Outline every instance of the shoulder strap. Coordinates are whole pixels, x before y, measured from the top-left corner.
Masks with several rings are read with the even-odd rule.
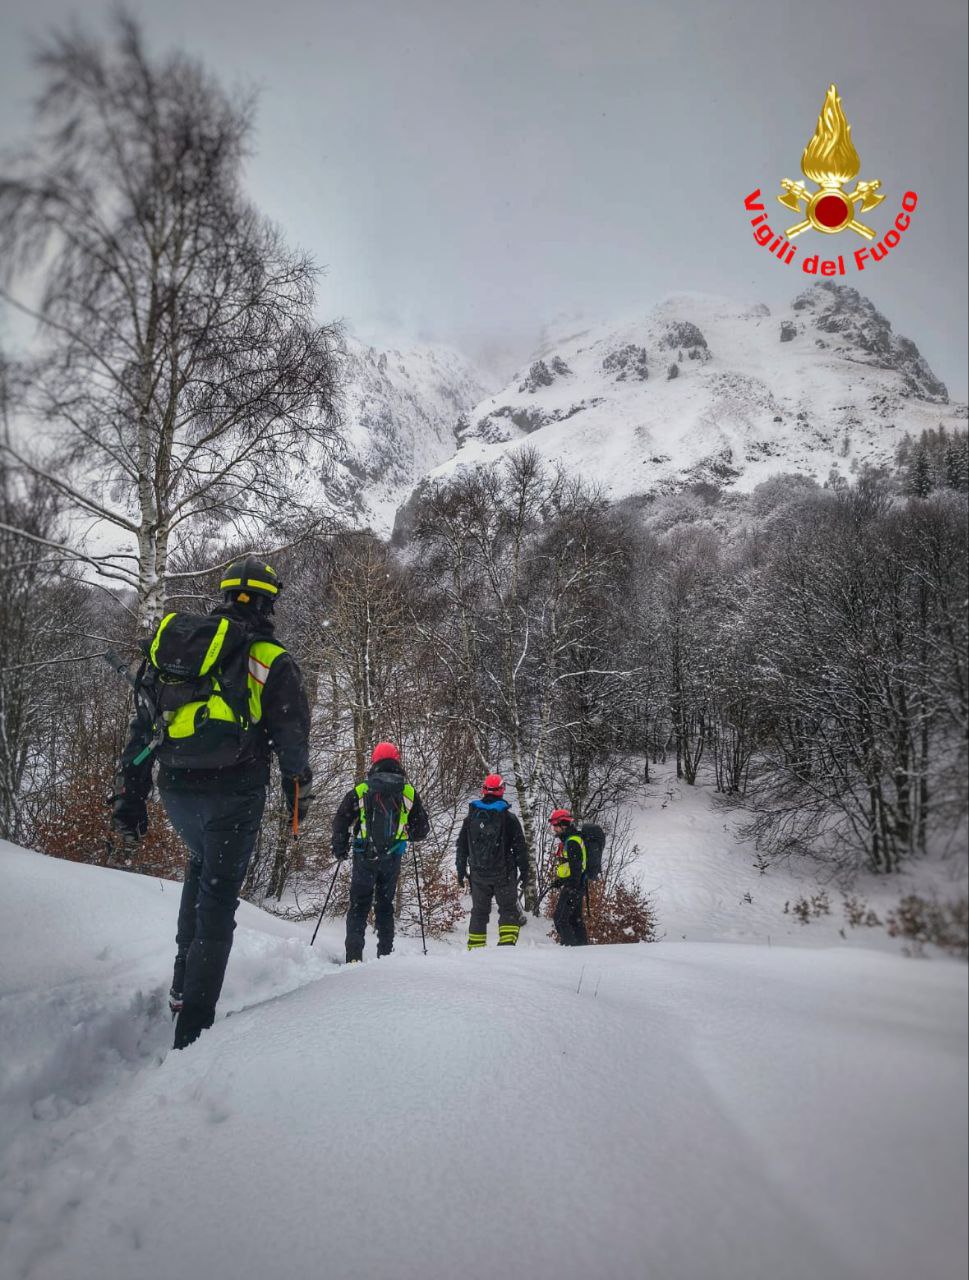
[[[365,798],[369,790],[368,784],[365,781],[357,784],[354,789],[357,796],[359,819],[359,834],[361,838],[367,839],[367,823]]]
[[[216,663],[221,653],[229,625],[229,618],[222,618],[209,645],[199,671],[199,675],[206,675]]]
[[[157,652],[163,632],[175,616],[175,612],[170,612],[161,620],[156,629],[147,652],[147,656],[153,665],[157,665]]]
[[[415,789],[411,784],[405,782],[402,792],[402,803],[396,837],[398,841],[406,838],[409,818],[416,794]]]

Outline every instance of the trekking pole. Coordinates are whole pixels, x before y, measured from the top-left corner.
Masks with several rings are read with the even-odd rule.
[[[416,846],[412,846],[413,852],[415,875],[419,913],[419,917],[422,940],[423,954],[427,956],[427,950],[423,918],[420,885],[419,869],[417,858]]]
[[[342,861],[338,860],[335,868],[333,877],[322,909],[311,939],[310,946],[314,943],[332,894],[339,869]]]
[[[298,840],[299,834],[299,796],[300,784],[298,779],[294,779],[294,798],[291,829],[294,842]]]

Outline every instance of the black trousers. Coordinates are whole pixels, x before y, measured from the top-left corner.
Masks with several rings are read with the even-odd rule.
[[[348,962],[362,959],[368,915],[373,905],[378,943],[377,955],[388,955],[393,949],[395,930],[394,908],[396,891],[401,865],[401,857],[386,856],[374,862],[367,861],[357,853],[353,855],[349,907],[346,920],[346,958]]]
[[[240,891],[257,837],[266,797],[265,786],[237,794],[209,793],[169,790],[161,792],[162,801],[172,825],[189,850],[179,910],[176,939],[177,947],[173,989],[181,991],[186,1005],[213,1014],[220,995],[231,948]]]
[[[469,932],[473,934],[485,934],[491,911],[492,898],[497,903],[499,914],[499,927],[503,925],[519,926],[517,883],[515,879],[497,883],[483,879],[478,876],[472,876],[471,883],[472,909],[469,924]]]
[[[567,886],[561,890],[554,914],[553,921],[561,944],[567,946],[588,945],[588,937],[582,913],[583,885]]]

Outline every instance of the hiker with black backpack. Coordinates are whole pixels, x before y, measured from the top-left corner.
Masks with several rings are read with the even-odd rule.
[[[500,775],[490,774],[484,780],[480,798],[472,801],[457,839],[456,868],[459,885],[470,879],[472,906],[467,945],[470,951],[487,945],[487,928],[493,898],[497,903],[499,912],[499,946],[516,945],[522,918],[518,906],[519,881],[523,891],[527,883],[529,868],[528,855],[521,823],[503,797],[505,786]]]
[[[174,1048],[185,1048],[213,1023],[232,944],[238,897],[258,835],[269,781],[270,748],[277,754],[286,803],[295,826],[306,814],[312,798],[308,747],[309,709],[298,666],[273,634],[272,608],[282,585],[275,571],[258,556],[248,556],[227,568],[219,584],[224,601],[207,615],[169,612],[144,644],[145,658],[136,680],[136,714],[122,758],[111,824],[126,842],[135,841],[148,830],[147,804],[155,758],[159,764],[158,788],[168,819],[188,848],[176,937],[176,956],[169,1003],[176,1020]]]
[[[392,953],[395,934],[395,897],[402,861],[409,843],[424,840],[431,827],[420,796],[406,778],[398,747],[389,742],[381,742],[373,749],[368,776],[345,795],[332,821],[332,854],[339,862],[349,857],[353,832],[350,902],[346,920],[346,962],[351,963],[362,961],[368,915],[374,906],[378,958]]]
[[[588,936],[582,914],[582,904],[586,881],[587,859],[586,844],[569,810],[558,808],[551,813],[549,823],[559,842],[555,850],[555,882],[560,891],[553,918],[560,944],[566,946],[588,945]]]

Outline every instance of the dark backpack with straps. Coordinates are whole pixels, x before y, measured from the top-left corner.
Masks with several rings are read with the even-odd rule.
[[[367,780],[356,787],[359,818],[359,833],[354,841],[354,852],[368,862],[378,862],[403,853],[407,836],[407,820],[416,794],[412,785],[406,781],[402,774],[376,773],[368,776]]]
[[[472,876],[484,880],[496,881],[505,879],[508,872],[506,851],[504,847],[504,837],[507,809],[484,809],[472,804],[469,809],[467,834],[469,870]]]
[[[160,763],[170,768],[225,768],[249,759],[252,749],[248,699],[248,655],[252,634],[241,622],[218,614],[204,615],[177,612],[166,615],[150,640],[143,642],[145,657],[135,685],[143,705],[150,705],[154,714],[156,753]]]
[[[586,850],[586,859],[585,878],[589,881],[596,880],[601,877],[604,848],[606,837],[602,827],[593,823],[584,823],[579,830]]]

